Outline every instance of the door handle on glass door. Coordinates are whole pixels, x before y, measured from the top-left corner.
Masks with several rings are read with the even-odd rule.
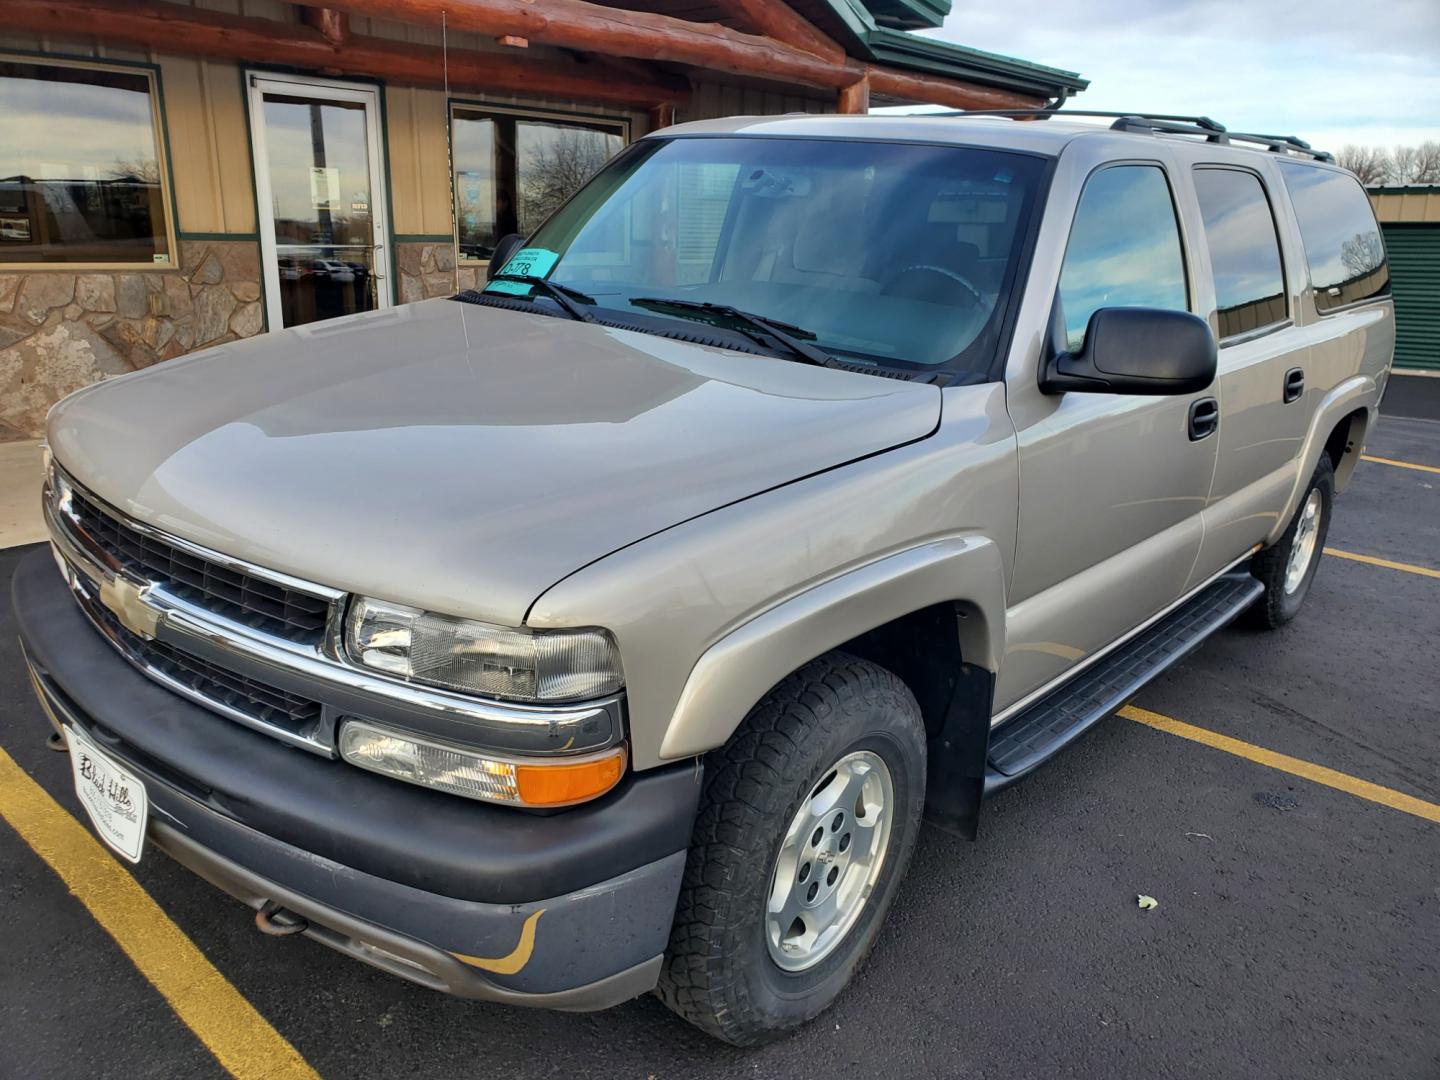
[[[385,249],[383,244],[375,244],[372,249],[373,253],[372,276],[377,280],[382,280],[386,277],[385,254]]]

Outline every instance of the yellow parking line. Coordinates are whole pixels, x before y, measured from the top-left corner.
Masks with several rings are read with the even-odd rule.
[[[1362,455],[1360,460],[1376,463],[1384,464],[1396,467],[1432,473],[1440,474],[1440,467],[1426,465],[1367,455]]]
[[[281,1036],[211,963],[122,866],[101,844],[0,749],[0,814],[61,879],[227,1071],[240,1080],[320,1079],[303,1057]]]
[[[1440,805],[1300,759],[1292,757],[1131,705],[1121,709],[1118,715],[1156,729],[1212,747],[1277,770],[1440,824]]]
[[[1349,560],[1434,578],[1440,579],[1440,570],[1344,551],[1327,547],[1323,549],[1325,554]]]

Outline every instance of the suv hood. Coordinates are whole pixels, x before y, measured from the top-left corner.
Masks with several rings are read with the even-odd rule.
[[[929,435],[938,425],[942,397],[937,387],[823,368],[532,314],[436,300],[278,332],[222,346],[81,391],[57,406],[49,420],[49,442],[58,460],[85,486],[138,520],[224,553],[326,585],[434,610],[517,626],[543,590],[590,561],[696,515],[782,484]]]

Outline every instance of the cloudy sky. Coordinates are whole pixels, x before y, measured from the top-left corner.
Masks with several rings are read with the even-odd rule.
[[[1299,135],[1321,148],[1336,150],[1348,143],[1387,145],[1440,139],[1440,0],[1071,0],[1042,6],[955,0],[952,13],[936,35],[966,45],[1080,72],[1092,86],[1069,104],[1076,108],[1207,114],[1232,129]]]

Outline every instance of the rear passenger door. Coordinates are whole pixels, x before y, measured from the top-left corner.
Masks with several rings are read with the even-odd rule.
[[[1273,187],[1279,181],[1272,167],[1261,161],[1255,169],[1227,164],[1199,164],[1191,172],[1213,284],[1214,325],[1219,345],[1217,390],[1221,415],[1215,476],[1205,517],[1205,539],[1189,584],[1199,584],[1242,556],[1272,530],[1295,481],[1296,459],[1304,438],[1310,411],[1306,375],[1308,351],[1292,320],[1293,290],[1288,284]],[[1291,272],[1289,281],[1304,276]]]
[[[1007,644],[995,698],[1002,711],[1097,653],[1180,597],[1201,545],[1201,518],[1214,471],[1216,437],[1191,437],[1190,405],[1213,394],[1213,387],[1195,395],[1041,394],[1035,373],[1047,347],[1037,342],[1007,371],[1007,406],[1017,431],[1019,470],[1018,537],[1007,618]],[[1186,245],[1167,161],[1132,161],[1094,164],[1090,145],[1080,145],[1061,158],[1052,190],[1081,189],[1071,219],[1052,203],[1038,245],[1025,304],[1043,297],[1065,349],[1082,347],[1091,314],[1106,307],[1144,307],[1193,310]]]

